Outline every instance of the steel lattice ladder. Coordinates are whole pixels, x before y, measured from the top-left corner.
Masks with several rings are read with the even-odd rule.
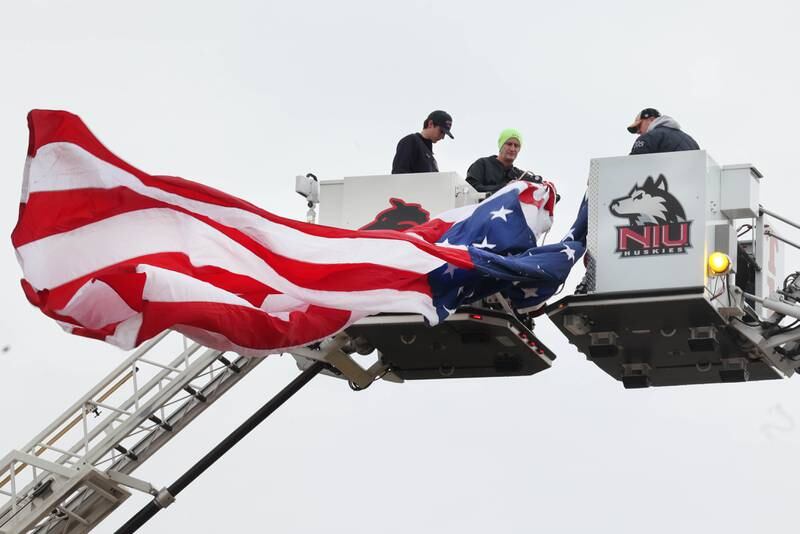
[[[150,483],[131,477],[131,473],[264,359],[237,357],[230,361],[220,352],[194,344],[186,346],[185,338],[175,333],[165,333],[146,343],[24,447],[13,451],[0,460],[0,534],[36,533],[79,534],[88,532],[130,496],[130,488],[158,496],[158,492]],[[169,351],[170,343],[181,352]]]

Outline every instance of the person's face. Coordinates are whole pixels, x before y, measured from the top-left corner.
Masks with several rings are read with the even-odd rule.
[[[521,148],[520,143],[518,139],[512,137],[508,139],[500,149],[499,158],[501,161],[507,164],[513,164]]]
[[[426,128],[430,133],[428,137],[433,144],[441,140],[445,137],[445,130],[440,126],[434,125],[432,120],[428,122],[428,127]]]
[[[647,132],[650,125],[655,119],[654,117],[652,117],[641,120],[639,124],[637,134],[642,135]]]

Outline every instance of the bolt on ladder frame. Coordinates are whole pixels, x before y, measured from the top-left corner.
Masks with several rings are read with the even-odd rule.
[[[264,359],[237,357],[231,362],[219,351],[192,344],[178,351],[169,350],[165,332],[143,345],[71,407],[21,449],[13,451],[0,460],[0,534],[37,533],[77,534],[88,532],[130,495],[128,487],[156,495],[152,484],[132,478],[129,474]],[[169,341],[178,341],[182,337],[174,333]]]

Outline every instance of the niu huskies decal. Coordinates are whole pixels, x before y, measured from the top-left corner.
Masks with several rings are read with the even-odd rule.
[[[360,228],[360,230],[405,230],[412,227],[429,221],[430,217],[430,213],[419,204],[411,203],[406,203],[403,199],[391,198],[389,201],[392,206],[376,215],[375,220]]]
[[[611,213],[615,216],[628,219],[628,226],[617,226],[616,252],[620,253],[620,257],[632,257],[684,253],[691,247],[690,238],[690,226],[692,221],[688,221],[683,208],[677,198],[668,191],[667,179],[660,174],[655,182],[649,175],[640,187],[637,183],[627,195],[613,200],[609,207]]]

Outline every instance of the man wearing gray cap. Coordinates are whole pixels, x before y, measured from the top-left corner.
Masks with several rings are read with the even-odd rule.
[[[644,108],[635,118],[634,122],[626,129],[631,133],[640,135],[634,143],[630,155],[690,150],[699,150],[699,146],[693,138],[681,130],[679,123],[669,116],[661,115],[655,108]]]
[[[398,143],[392,166],[392,174],[434,172],[438,172],[438,165],[433,154],[432,145],[443,139],[446,134],[453,140],[453,136],[450,131],[452,124],[452,117],[445,111],[437,110],[430,113],[423,123],[422,132],[409,134],[401,139]]]

